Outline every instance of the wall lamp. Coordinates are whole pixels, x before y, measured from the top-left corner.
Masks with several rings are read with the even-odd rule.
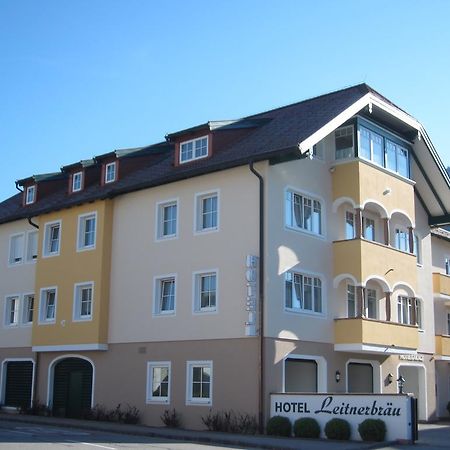
[[[387,376],[387,383],[388,385],[392,384],[393,380],[393,376],[392,373],[389,373]]]
[[[340,383],[339,382],[341,378],[341,374],[339,370],[336,370],[335,375],[335,379],[336,383]]]

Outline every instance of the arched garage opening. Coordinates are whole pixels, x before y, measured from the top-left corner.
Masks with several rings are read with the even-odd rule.
[[[55,362],[52,367],[53,382],[51,403],[53,415],[63,417],[78,418],[82,417],[84,412],[92,407],[93,370],[93,366],[90,361],[77,357],[66,357]]]

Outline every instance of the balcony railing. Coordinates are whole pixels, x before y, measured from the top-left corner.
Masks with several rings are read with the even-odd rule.
[[[343,274],[352,274],[358,281],[362,282],[375,275],[383,278],[392,286],[399,282],[407,282],[415,291],[417,283],[417,269],[415,256],[378,243],[361,239],[351,239],[353,240],[335,241],[333,244],[334,266],[334,277]]]
[[[439,294],[447,296],[450,296],[450,276],[448,275],[443,274],[439,273],[433,273],[433,291],[435,294]]]
[[[373,353],[381,352],[386,353],[397,353],[407,351],[413,351],[417,350],[419,343],[418,327],[410,325],[401,324],[393,322],[386,322],[363,318],[346,318],[342,319],[335,319],[335,350],[349,351],[352,350]]]
[[[449,357],[450,357],[450,336],[446,335],[440,335],[435,337],[436,341],[436,354],[440,356]]]

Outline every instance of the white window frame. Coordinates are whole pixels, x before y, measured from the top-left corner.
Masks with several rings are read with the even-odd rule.
[[[27,232],[25,251],[25,261],[28,263],[35,263],[37,259],[38,255],[38,248],[39,232],[36,230],[32,230]],[[34,257],[31,246],[32,242],[31,241],[31,236],[35,236],[36,252],[36,253],[35,257]]]
[[[12,235],[11,235],[9,239],[9,246],[8,265],[11,266],[16,266],[21,264],[24,262],[25,254],[25,233],[17,233]],[[13,240],[18,239],[22,238],[21,250],[21,254],[17,255],[13,254]],[[20,260],[16,261],[16,258]]]
[[[78,192],[82,190],[83,188],[83,171],[81,171],[73,173],[72,178],[72,192]]]
[[[73,322],[81,322],[92,321],[93,317],[94,299],[94,281],[87,281],[89,282],[74,283],[73,308]],[[82,290],[88,287],[91,291],[90,308],[90,315],[81,315],[82,303]]]
[[[5,296],[4,311],[4,326],[8,328],[13,328],[19,326],[20,322],[20,294],[13,294]],[[10,321],[11,313],[14,312],[14,321],[12,322]],[[14,310],[12,310],[11,305],[13,299],[14,301]]]
[[[27,205],[35,203],[36,199],[36,185],[31,185],[26,188],[25,197],[25,204]]]
[[[55,221],[47,222],[44,226],[44,233],[42,250],[42,257],[51,257],[60,255],[61,247],[62,223],[60,219]],[[50,236],[51,230],[55,225],[59,225],[58,247],[58,251],[50,251]]]
[[[218,269],[207,270],[197,271],[193,273],[193,312],[196,314],[203,314],[218,313],[218,288],[219,284],[218,279]],[[215,278],[215,307],[201,307],[201,281],[203,276],[209,276],[214,274]]]
[[[306,271],[292,269],[283,273],[283,288],[284,310],[289,313],[309,315],[316,317],[325,317],[325,304],[324,300],[326,294],[325,289],[324,277],[319,274]],[[292,295],[294,295],[295,288],[294,283],[294,276],[298,275],[302,277],[302,291],[301,295],[304,296],[304,278],[307,277],[312,279],[311,292],[311,302],[312,309],[307,309],[303,307],[296,308],[292,306],[290,307],[287,306],[287,295],[286,283],[288,274],[291,274],[292,278]],[[321,311],[314,311],[315,299],[316,280],[320,280],[320,289],[321,293],[320,300],[320,305]],[[303,297],[302,300],[304,302]]]
[[[325,226],[326,222],[325,213],[325,203],[324,199],[305,191],[300,190],[294,187],[289,186],[284,189],[284,223],[286,229],[304,233],[313,236],[318,237],[323,239],[325,236]],[[311,229],[297,225],[295,215],[295,195],[302,197],[301,212],[303,218],[304,212],[304,204],[303,199],[307,200],[311,202]],[[319,226],[319,230],[318,232],[314,230],[314,216],[316,203],[318,203],[320,207]]]
[[[149,361],[147,364],[146,394],[146,404],[170,404],[171,390],[171,378],[172,374],[171,369],[171,361]],[[155,369],[160,369],[164,368],[168,369],[168,381],[167,396],[153,396],[153,374]]]
[[[45,287],[40,289],[39,304],[39,312],[38,323],[41,325],[53,324],[56,323],[57,311],[57,286],[51,286]],[[46,318],[47,312],[47,292],[51,292],[49,291],[54,291],[55,295],[54,310],[54,318],[49,318],[51,319]]]
[[[163,317],[166,316],[174,316],[176,313],[177,291],[177,274],[172,273],[172,274],[161,275],[154,277],[154,284],[153,307],[153,316]],[[173,310],[161,310],[162,292],[162,285],[164,281],[168,281],[173,279],[174,283],[174,294],[173,292],[174,299]]]
[[[202,136],[197,138],[181,142],[180,141],[179,148],[179,164],[183,164],[192,161],[209,157],[209,138],[207,134],[206,136]],[[206,154],[202,155],[196,156],[196,151],[195,147],[197,142],[204,140],[206,138]],[[182,150],[184,145],[188,145],[192,143],[192,157],[183,159],[183,154]]]
[[[340,127],[336,129],[333,135],[334,137],[334,145],[335,149],[334,158],[337,161],[352,159],[355,157],[355,140],[354,125],[352,124],[353,125],[348,125]],[[345,155],[341,157],[337,158],[336,138],[341,136],[335,136],[339,133],[343,133],[344,131],[345,129],[345,136],[349,135],[348,133],[349,129],[351,131],[350,135],[352,136],[352,154],[351,156]],[[346,150],[350,150],[348,149],[343,149]]]
[[[179,198],[175,198],[156,203],[156,226],[155,224],[156,235],[155,239],[158,241],[174,239],[178,238],[179,213]],[[164,212],[166,207],[170,207],[172,206],[176,206],[175,225],[175,233],[171,234],[164,235]]]
[[[409,232],[406,227],[400,226],[396,226],[394,232],[394,248],[402,252],[409,253]],[[406,244],[405,245],[405,249],[401,248],[402,247],[402,243]],[[400,238],[400,236],[404,236],[404,238]],[[398,235],[398,240],[397,238]]]
[[[105,164],[104,181],[105,184],[111,183],[117,180],[117,166],[116,161],[113,162]],[[113,167],[112,171],[110,172],[108,168],[112,168]],[[113,177],[110,176],[111,173],[113,174]]]
[[[97,212],[92,212],[86,213],[78,216],[78,220],[77,243],[77,252],[84,251],[93,250],[96,248],[97,226]],[[84,245],[84,239],[86,232],[86,221],[94,218],[94,243],[89,245]]]
[[[213,401],[213,361],[209,360],[204,360],[202,361],[187,361],[186,366],[186,405],[204,405],[211,406]],[[193,397],[193,369],[198,367],[205,368],[210,368],[209,397]]]
[[[195,194],[195,213],[194,234],[201,234],[219,231],[220,227],[220,191],[217,189],[209,191]],[[209,198],[214,198],[212,197],[216,197],[217,201],[216,208],[216,226],[208,227],[203,227],[203,201]]]
[[[22,297],[21,319],[21,324],[27,326],[31,326],[35,318],[36,310],[37,312],[36,303],[36,297],[33,291],[28,293],[24,293]],[[27,300],[31,297],[33,297],[33,316],[31,321],[28,321],[28,316],[29,310],[28,306],[28,302]]]

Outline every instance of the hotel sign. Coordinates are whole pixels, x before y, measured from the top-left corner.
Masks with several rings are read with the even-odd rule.
[[[341,418],[346,420],[350,423],[352,430],[351,440],[362,440],[357,430],[359,424],[366,419],[380,419],[385,422],[387,431],[385,439],[389,441],[399,439],[412,440],[414,435],[414,427],[411,408],[411,396],[404,395],[372,394],[368,395],[352,394],[271,394],[271,416],[279,415],[287,417],[294,423],[300,417],[312,417],[319,422],[322,432],[322,437],[325,437],[324,430],[326,423],[333,418]]]

